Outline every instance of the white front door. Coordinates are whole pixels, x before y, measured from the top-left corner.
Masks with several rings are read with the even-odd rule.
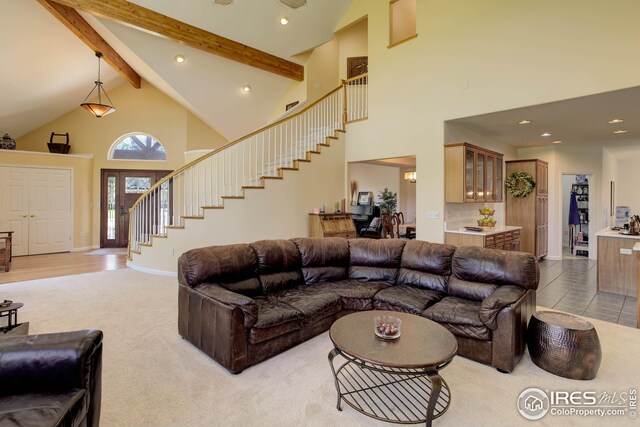
[[[0,167],[0,231],[13,231],[12,242],[12,254],[16,256],[28,254],[28,185],[29,181],[28,176],[28,169],[22,168],[10,168]]]
[[[12,245],[13,256],[69,251],[71,247],[70,230],[71,200],[71,171],[66,169],[51,169],[0,167],[0,231],[14,231]]]

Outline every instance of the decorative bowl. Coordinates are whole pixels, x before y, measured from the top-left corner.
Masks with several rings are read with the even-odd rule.
[[[478,209],[481,215],[487,216],[491,216],[494,215],[495,211],[495,209],[487,207],[483,207],[485,208],[480,208]]]
[[[394,316],[382,315],[384,316],[376,316],[374,319],[374,331],[377,336],[383,339],[396,339],[400,337],[401,333],[401,319]]]
[[[495,227],[496,225],[496,223],[489,223],[483,222],[484,218],[483,219],[479,219],[477,222],[479,226],[484,227]]]

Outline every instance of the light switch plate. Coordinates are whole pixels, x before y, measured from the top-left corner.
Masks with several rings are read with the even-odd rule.
[[[440,216],[438,211],[428,211],[427,214],[427,218],[430,219],[438,219]]]

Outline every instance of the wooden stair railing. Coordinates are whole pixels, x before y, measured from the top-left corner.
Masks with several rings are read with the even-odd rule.
[[[344,81],[342,85],[300,111],[295,113],[224,146],[176,170],[159,181],[140,197],[130,209],[129,243],[128,254],[131,260],[131,253],[140,253],[141,246],[150,246],[153,237],[167,237],[167,229],[184,227],[183,219],[203,218],[205,209],[223,208],[225,199],[242,199],[246,189],[262,189],[266,179],[282,179],[284,170],[297,170],[300,162],[310,162],[310,154],[319,152],[318,146],[327,145],[327,138],[335,138],[336,132],[344,130],[346,123],[367,119],[367,74]]]

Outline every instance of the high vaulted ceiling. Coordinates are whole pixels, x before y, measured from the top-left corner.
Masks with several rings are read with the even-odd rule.
[[[81,11],[82,15],[94,28],[144,79],[160,89],[198,116],[228,139],[233,140],[256,129],[268,121],[286,91],[296,81],[186,46],[173,41]],[[0,51],[3,61],[0,71],[0,133],[9,132],[14,139],[76,108],[92,88],[97,75],[97,60],[90,49],[34,0],[1,0],[0,15],[4,17],[0,32]],[[289,8],[277,0],[234,0],[230,5],[221,6],[210,0],[133,0],[134,3],[178,20],[293,62],[299,62],[294,55],[311,49],[331,39],[335,25],[350,5],[351,0],[308,0],[306,5],[296,9]],[[108,91],[124,83],[124,79],[102,62],[102,79]],[[245,83],[252,86],[251,94],[243,94],[240,89]],[[187,58],[182,65],[173,60],[178,53]],[[289,25],[282,26],[279,19],[284,16],[289,17]]]

